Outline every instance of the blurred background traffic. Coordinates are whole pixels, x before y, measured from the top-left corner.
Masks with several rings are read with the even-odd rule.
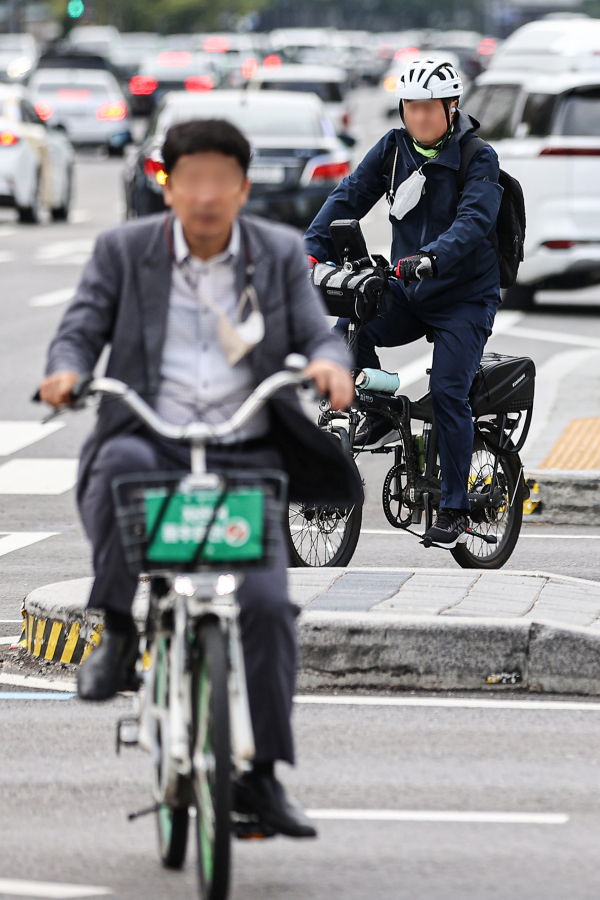
[[[249,211],[305,229],[329,193],[388,128],[401,126],[395,93],[397,79],[407,62],[421,56],[444,56],[460,70],[466,86],[462,107],[480,122],[479,134],[495,146],[503,167],[523,183],[528,216],[526,254],[517,285],[505,296],[505,307],[528,309],[536,302],[598,302],[600,278],[600,17],[600,2],[569,0],[515,0],[501,5],[490,0],[352,0],[293,3],[289,0],[214,0],[209,5],[196,0],[50,0],[46,2],[0,0],[0,151],[0,204],[24,223],[70,221],[75,188],[87,190],[74,171],[82,158],[122,157],[121,217],[132,218],[163,210],[161,145],[169,125],[197,117],[227,117],[247,134],[253,146]],[[382,202],[365,225],[373,251],[389,253],[387,210]]]

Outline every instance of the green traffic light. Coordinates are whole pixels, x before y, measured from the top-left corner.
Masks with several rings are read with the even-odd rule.
[[[82,16],[85,10],[85,5],[83,0],[69,0],[67,7],[67,13],[69,17],[74,18],[78,18]]]

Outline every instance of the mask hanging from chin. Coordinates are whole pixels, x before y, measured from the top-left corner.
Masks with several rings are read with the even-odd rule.
[[[236,310],[234,324],[229,320],[228,316],[211,302],[209,302],[210,307],[218,316],[217,333],[223,350],[230,366],[234,366],[256,346],[264,338],[265,330],[264,318],[259,308],[258,299],[253,286],[249,283],[244,289],[240,297]],[[243,322],[242,315],[247,303],[251,304],[251,311]]]

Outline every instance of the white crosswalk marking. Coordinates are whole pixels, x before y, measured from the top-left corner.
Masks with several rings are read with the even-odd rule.
[[[0,422],[0,456],[8,456],[48,436],[64,427],[64,423],[56,422],[43,423],[38,421],[11,421],[5,420]]]
[[[75,900],[79,898],[107,896],[113,893],[110,889],[102,887],[44,882],[0,878],[0,896],[39,898],[46,900]]]
[[[71,300],[75,292],[75,288],[63,288],[34,296],[29,301],[29,305],[33,307],[47,307],[61,304]]]
[[[78,461],[74,459],[16,459],[11,460],[0,466],[0,495],[59,495],[74,487],[76,481]]]
[[[36,262],[40,264],[77,265],[82,265],[87,261],[95,243],[93,239],[77,239],[73,240],[53,242],[42,245],[38,250],[36,256]]]
[[[60,532],[0,532],[0,556],[19,550],[58,534]]]

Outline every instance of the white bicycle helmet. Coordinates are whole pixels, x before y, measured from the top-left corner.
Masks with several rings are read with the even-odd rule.
[[[462,95],[464,89],[461,77],[452,63],[443,58],[435,58],[432,57],[411,61],[406,67],[402,75],[398,78],[396,88],[396,96],[400,101],[409,100],[450,99],[457,98]]]

